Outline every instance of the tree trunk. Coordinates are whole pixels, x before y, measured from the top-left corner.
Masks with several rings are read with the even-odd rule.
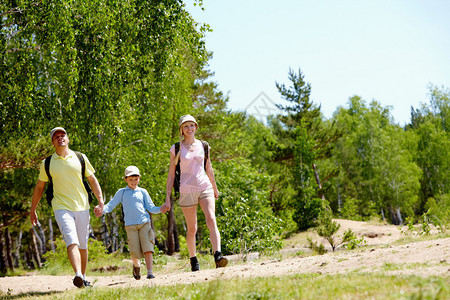
[[[40,245],[41,249],[41,256],[47,252],[46,244],[46,240],[43,228],[39,222],[38,221],[38,225],[37,225],[39,237],[40,238],[42,243]]]
[[[7,227],[5,229],[5,243],[6,257],[8,268],[12,271],[14,271],[13,259],[12,252],[12,243],[10,233]]]
[[[381,209],[382,219],[384,223],[386,221],[384,211],[385,210]]]
[[[25,251],[25,260],[26,264],[29,269],[35,269],[35,265],[33,259],[32,252],[34,252],[30,249],[32,249],[31,243],[29,246],[29,249]]]
[[[175,229],[176,225],[175,220],[174,208],[173,203],[174,205],[174,199],[172,195],[171,195],[170,199],[171,203],[171,207],[168,214],[167,213],[168,223],[168,228],[167,249],[167,254],[172,256],[175,251],[175,234],[176,230]]]
[[[54,239],[53,228],[52,217],[50,217],[49,220],[49,241],[52,252],[56,252],[55,244]]]
[[[3,235],[3,228],[0,228],[0,274],[5,274],[7,271],[6,262],[4,254],[4,250]]]
[[[119,230],[118,229],[118,225],[116,221],[116,215],[115,213],[111,213],[112,217],[112,222],[111,237],[112,251],[114,252],[118,250],[119,248],[118,234]]]
[[[42,246],[43,242],[40,237],[36,230],[36,226],[32,226],[32,229],[34,238],[33,240],[38,242],[36,243],[37,249],[37,254],[40,256],[38,257],[42,257],[43,253],[42,250]],[[40,226],[39,222],[38,221],[38,226]]]
[[[101,235],[104,242],[104,244],[108,252],[108,253],[112,253],[111,241],[110,237],[106,223],[106,216],[102,215],[104,216],[101,217],[102,229]]]
[[[177,229],[176,224],[175,224],[173,233],[174,237],[175,252],[180,252],[180,244],[179,237]]]
[[[38,269],[39,268],[41,267],[41,258],[37,241],[37,237],[35,233],[34,227],[33,225],[31,232],[30,231],[32,238],[32,243],[31,254],[34,261]]]
[[[22,236],[23,232],[24,231],[20,230],[19,235],[16,237],[15,242],[14,260],[14,266],[15,268],[19,268],[20,266],[20,250],[22,246],[21,241],[22,243]]]
[[[319,195],[322,200],[326,200],[325,199],[323,192],[322,186],[320,182],[318,173],[317,172],[316,165],[314,164],[312,164],[312,167],[314,171],[314,175],[319,188]]]

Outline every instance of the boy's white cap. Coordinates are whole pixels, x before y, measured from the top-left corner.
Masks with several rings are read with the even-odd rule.
[[[63,127],[56,127],[52,129],[50,133],[51,139],[52,140],[55,133],[60,131],[65,133],[66,135],[67,133]]]
[[[135,166],[128,166],[125,170],[125,177],[136,175],[137,175],[141,176],[140,175],[139,169]]]

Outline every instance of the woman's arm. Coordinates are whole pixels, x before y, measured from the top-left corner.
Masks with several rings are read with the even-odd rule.
[[[212,185],[214,191],[214,195],[216,199],[219,197],[219,194],[217,186],[215,180],[214,172],[212,166],[210,157],[209,152],[211,151],[208,151],[208,158],[206,164],[206,173]]]

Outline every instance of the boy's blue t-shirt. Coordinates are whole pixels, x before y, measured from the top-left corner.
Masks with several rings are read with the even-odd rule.
[[[150,222],[150,217],[148,211],[153,214],[157,214],[161,212],[159,207],[155,206],[152,201],[146,189],[138,187],[134,190],[127,186],[118,190],[112,200],[105,205],[103,209],[103,214],[109,213],[120,203],[122,203],[124,215],[125,226],[132,225],[136,225],[145,223]]]

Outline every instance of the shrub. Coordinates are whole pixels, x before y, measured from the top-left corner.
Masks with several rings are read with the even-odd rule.
[[[242,253],[245,260],[247,254],[251,252],[257,252],[269,254],[281,249],[282,244],[277,238],[280,231],[279,221],[273,214],[270,208],[266,208],[256,205],[257,200],[253,201],[242,198],[240,199],[235,199],[233,207],[224,208],[224,214],[218,217],[219,228],[223,228],[221,233],[222,245],[222,249],[225,254],[236,253]]]

